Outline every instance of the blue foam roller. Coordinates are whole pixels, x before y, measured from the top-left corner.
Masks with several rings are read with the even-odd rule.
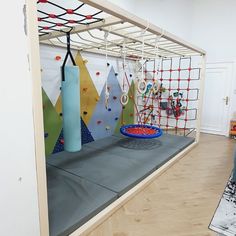
[[[65,81],[62,81],[62,101],[63,121],[64,143],[64,147],[65,151],[71,152],[75,152],[81,150],[81,130],[80,107],[80,95],[79,72],[79,68],[75,66],[65,66],[64,70],[65,76]]]

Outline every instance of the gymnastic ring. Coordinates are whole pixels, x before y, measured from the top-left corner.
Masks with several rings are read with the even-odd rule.
[[[147,84],[145,80],[141,80],[138,82],[137,89],[140,94],[144,94],[146,92],[147,88]]]
[[[129,97],[127,93],[123,93],[121,96],[120,101],[123,106],[127,105],[129,101]]]

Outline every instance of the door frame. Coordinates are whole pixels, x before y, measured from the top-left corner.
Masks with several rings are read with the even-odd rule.
[[[223,129],[223,133],[217,133],[217,132],[214,134],[222,135],[228,137],[229,135],[229,130],[230,122],[233,110],[233,105],[235,102],[233,98],[234,98],[234,89],[231,88],[236,88],[236,83],[234,80],[236,74],[235,73],[235,69],[236,61],[218,61],[216,62],[207,62],[206,65],[206,73],[207,75],[207,70],[216,69],[221,69],[226,71],[226,78],[227,78],[225,91],[225,95],[229,97],[229,104],[223,115],[224,123],[225,128]],[[206,133],[212,133],[208,130],[206,130],[201,127],[201,132]]]

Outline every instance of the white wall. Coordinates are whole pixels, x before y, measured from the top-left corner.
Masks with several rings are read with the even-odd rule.
[[[127,1],[123,0],[110,0],[110,1],[148,21],[176,35],[185,39],[186,40],[190,40],[191,34],[192,15],[194,2],[189,0],[144,0],[146,1],[140,0],[131,0]]]
[[[208,61],[228,61],[236,59],[236,29],[235,31],[236,16],[235,12],[236,6],[236,0],[195,0],[194,3],[193,13],[192,32],[191,41],[199,46],[203,48],[207,51],[207,55]]]
[[[27,51],[26,36],[24,32],[24,25],[23,8],[24,0],[15,0],[4,2],[4,9],[11,9],[9,17],[9,11],[2,11],[0,15],[1,22],[6,22],[1,25],[1,45],[0,43],[1,59],[0,98],[0,145],[1,149],[0,160],[1,160],[0,169],[1,176],[0,181],[0,185],[1,189],[0,194],[0,235],[35,236],[39,235],[38,200],[37,196],[36,179],[35,154],[34,143],[32,107],[32,98],[31,79],[29,76],[29,67],[27,55]],[[6,19],[11,19],[7,23]]]

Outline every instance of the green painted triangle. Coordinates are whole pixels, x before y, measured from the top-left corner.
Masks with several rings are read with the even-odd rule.
[[[129,99],[129,101],[128,103],[123,110],[123,121],[125,125],[132,124],[134,124],[134,118],[135,114],[134,109],[134,104],[133,99]],[[122,113],[118,121],[115,129],[115,133],[120,133],[120,128],[122,125]],[[129,89],[129,94],[128,92],[129,97],[134,96],[134,90],[135,86],[133,80]]]
[[[44,90],[42,88],[43,108],[44,124],[45,144],[45,152],[46,156],[51,155],[54,149],[54,148],[59,136],[62,129],[62,120],[61,118],[56,111],[56,110],[48,97]]]

